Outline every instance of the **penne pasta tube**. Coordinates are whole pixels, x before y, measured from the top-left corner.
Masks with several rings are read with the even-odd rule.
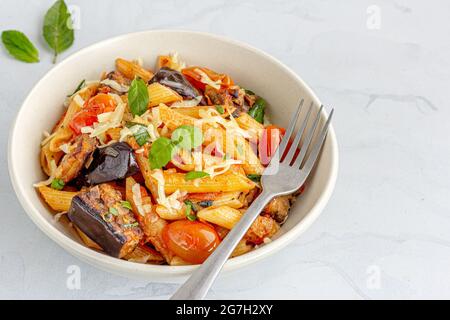
[[[171,194],[177,190],[184,191],[191,193],[220,192],[247,191],[253,189],[256,185],[246,177],[231,170],[223,174],[212,177],[207,177],[203,178],[198,182],[194,180],[185,180],[185,173],[169,173],[165,172],[163,173],[165,182],[164,189],[167,194]]]
[[[121,136],[120,133],[122,129],[122,128],[118,127],[120,128],[111,128],[106,131],[105,134],[108,139],[108,141],[114,140],[115,141],[119,141]]]
[[[247,130],[254,130],[258,132],[264,129],[264,126],[253,118],[247,113],[243,112],[238,116],[240,117],[235,118],[236,121],[241,128]]]
[[[252,250],[253,248],[254,247],[250,244],[247,244],[247,241],[244,239],[242,239],[237,245],[231,255],[231,257],[236,257],[244,254]]]
[[[54,210],[59,212],[68,211],[70,207],[71,203],[73,197],[79,193],[77,192],[73,192],[56,190],[46,186],[39,186],[38,190],[42,197],[49,206]]]
[[[179,109],[173,109],[163,104],[160,104],[158,108],[159,112],[159,116],[161,120],[170,130],[174,130],[180,126],[183,125],[194,125],[196,119],[190,116],[182,114],[177,111]]]
[[[197,216],[198,218],[211,223],[218,225],[227,229],[232,229],[235,224],[239,221],[243,214],[239,210],[226,206],[221,206],[219,207],[209,207],[198,211]]]
[[[177,266],[190,265],[192,264],[185,261],[179,257],[178,256],[174,256],[170,261],[169,264],[172,266]]]
[[[243,204],[240,200],[240,196],[241,192],[223,192],[218,195],[213,201],[213,206],[227,206],[233,208],[240,209],[243,205]]]
[[[75,225],[75,230],[76,230],[78,234],[81,239],[85,244],[87,246],[94,249],[101,251],[103,251],[103,249],[96,243],[91,239],[83,232],[77,227]]]
[[[130,253],[126,256],[124,258],[129,261],[139,263],[161,264],[165,261],[161,254],[155,250],[148,247],[144,245],[138,245],[135,249],[135,250]]]
[[[188,107],[184,107],[174,108],[175,111],[184,115],[192,117],[197,119],[201,118],[199,114],[203,111],[206,111],[210,109],[215,110],[217,110],[217,108],[221,108],[225,111],[221,113],[221,117],[226,117],[228,116],[227,107],[226,105],[222,105],[220,106],[202,106]]]
[[[145,69],[138,64],[121,58],[117,58],[119,59],[116,59],[116,69],[121,73],[127,78],[132,80],[136,77],[138,77],[147,82],[153,77],[153,73],[149,70]]]
[[[172,210],[170,210],[164,206],[162,205],[156,205],[156,212],[159,216],[161,218],[167,220],[179,220],[184,219],[186,218],[185,209],[185,205],[183,205],[181,209],[177,210],[172,208]]]
[[[53,138],[50,140],[49,145],[49,150],[52,152],[56,153],[62,151],[60,148],[63,144],[68,143],[72,137],[73,134],[71,129],[67,127],[61,127],[55,132]]]
[[[161,104],[165,104],[172,103],[177,101],[181,101],[184,99],[180,95],[173,90],[156,82],[148,85],[149,103],[148,107],[153,107],[157,106]]]

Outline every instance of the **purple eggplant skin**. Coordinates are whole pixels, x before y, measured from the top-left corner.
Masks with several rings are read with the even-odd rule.
[[[154,74],[154,76],[150,79],[149,84],[156,82],[168,87],[173,90],[179,94],[184,98],[189,99],[193,99],[200,95],[196,88],[194,88],[184,76],[179,72],[175,70],[165,67],[161,67],[158,72]]]
[[[85,172],[80,176],[77,182],[78,185],[89,186],[125,178],[140,171],[139,167],[134,155],[133,149],[125,142],[117,142],[108,146],[96,149],[93,155],[93,160]]]
[[[84,201],[81,197],[77,195],[72,200],[71,206],[68,212],[68,216],[71,221],[91,239],[97,243],[108,255],[115,257],[119,257],[122,248],[126,240],[125,236],[120,233],[116,233],[110,224],[103,220],[100,213]]]
[[[117,206],[121,198],[120,192],[116,190],[107,184],[103,184],[94,187],[77,195],[72,199],[71,206],[67,214],[70,221],[101,247],[108,255],[120,258],[134,250],[142,238],[143,234],[139,226],[135,226],[136,221],[132,213],[127,211],[123,212],[116,216],[108,212],[110,206]],[[121,211],[125,209],[119,207]]]

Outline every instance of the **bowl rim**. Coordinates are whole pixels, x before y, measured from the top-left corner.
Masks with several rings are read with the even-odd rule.
[[[196,265],[176,266],[140,264],[108,256],[87,247],[66,236],[42,216],[31,200],[24,196],[24,187],[17,179],[15,166],[12,156],[15,145],[13,144],[15,133],[18,129],[18,122],[24,111],[24,107],[29,101],[40,83],[74,59],[80,54],[99,48],[109,43],[123,40],[129,37],[155,33],[180,33],[191,34],[224,42],[241,47],[267,59],[289,74],[302,85],[315,102],[320,105],[320,101],[312,89],[303,81],[301,77],[279,60],[267,53],[248,44],[220,35],[204,32],[186,30],[162,29],[155,29],[128,33],[113,37],[88,45],[72,54],[53,67],[42,77],[37,81],[22,103],[11,126],[8,142],[8,172],[16,195],[21,205],[27,214],[38,227],[42,231],[51,239],[70,253],[87,262],[97,267],[123,276],[132,273],[141,276],[159,276],[167,278],[186,275],[192,272],[197,267]],[[330,175],[322,192],[311,209],[299,223],[273,241],[243,255],[229,259],[224,266],[224,271],[231,271],[257,261],[280,250],[295,239],[313,223],[325,207],[333,191],[336,182],[339,163],[338,156],[338,145],[334,129],[331,124],[327,138],[330,142],[332,163]],[[322,116],[327,115],[324,109]]]

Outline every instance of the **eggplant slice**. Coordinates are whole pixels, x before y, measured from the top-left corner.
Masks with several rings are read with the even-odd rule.
[[[64,156],[56,170],[55,174],[55,178],[60,179],[65,183],[66,183],[77,177],[82,169],[84,164],[94,151],[97,146],[97,139],[89,137],[90,136],[86,134],[82,134],[76,138],[73,144],[72,151]]]
[[[122,258],[133,251],[142,239],[143,233],[139,225],[131,211],[121,206],[122,196],[120,192],[108,184],[101,184],[82,192],[73,198],[68,214],[70,221],[103,249],[108,254],[114,257]]]
[[[189,82],[183,75],[183,74],[175,70],[166,67],[162,67],[153,77],[149,82],[149,84],[156,82],[168,87],[176,92],[186,99],[193,99],[200,95],[201,95]]]
[[[77,186],[90,186],[125,178],[140,171],[134,155],[133,150],[126,142],[117,142],[108,146],[96,149],[93,155],[93,160],[87,169],[77,178]]]

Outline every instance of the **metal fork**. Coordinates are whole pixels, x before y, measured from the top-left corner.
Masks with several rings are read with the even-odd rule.
[[[272,159],[265,171],[272,170],[278,168],[273,174],[261,176],[262,192],[249,207],[238,223],[233,228],[210,256],[190,277],[176,292],[170,300],[191,300],[204,298],[227,260],[238,243],[242,238],[263,209],[276,196],[291,194],[302,186],[313,168],[325,140],[334,110],[332,110],[325,124],[322,128],[313,145],[310,145],[319,122],[323,106],[318,111],[312,125],[306,134],[297,157],[295,157],[313,107],[312,102],[307,114],[290,146],[289,143],[290,139],[293,134],[304,100],[302,99],[279,146],[276,154]],[[308,149],[312,149],[306,158]]]

